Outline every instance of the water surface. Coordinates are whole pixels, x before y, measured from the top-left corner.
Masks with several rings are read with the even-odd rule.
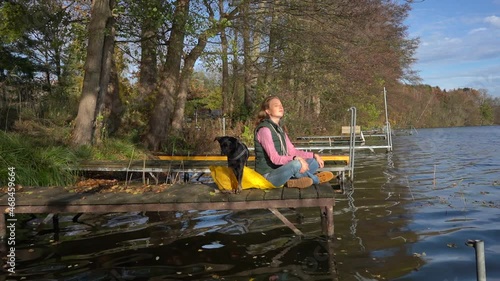
[[[488,280],[500,280],[500,126],[418,130],[412,135],[394,136],[394,152],[362,150],[356,152],[355,182],[352,188],[338,198],[335,210],[335,238],[330,241],[322,234],[318,208],[282,209],[282,213],[300,228],[306,237],[298,237],[267,210],[253,210],[237,212],[222,210],[179,212],[104,214],[86,214],[79,218],[81,223],[72,223],[73,214],[60,215],[60,232],[54,232],[50,224],[43,224],[44,215],[33,218],[23,216],[25,223],[16,232],[18,261],[15,276],[0,277],[0,280],[267,280],[476,280],[474,249],[464,244],[469,239],[484,240],[487,274]]]

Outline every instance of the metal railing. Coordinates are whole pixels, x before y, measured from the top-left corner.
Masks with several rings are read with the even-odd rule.
[[[354,173],[355,155],[356,125],[356,119],[357,111],[355,107],[352,107],[348,109],[351,111],[350,133],[349,148],[349,158],[350,160],[349,165],[349,169],[348,174],[352,183],[353,179],[354,181]]]

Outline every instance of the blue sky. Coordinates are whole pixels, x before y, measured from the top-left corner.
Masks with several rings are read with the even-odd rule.
[[[489,95],[500,98],[500,0],[416,0],[405,23],[408,27],[408,34],[410,38],[420,37],[420,44],[415,56],[418,61],[412,68],[418,71],[423,83],[449,90],[459,88],[469,87],[477,89],[485,89]]]

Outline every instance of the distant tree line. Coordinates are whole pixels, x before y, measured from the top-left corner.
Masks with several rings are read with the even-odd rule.
[[[438,87],[434,87],[427,85],[420,85],[416,86],[406,86],[402,87],[398,96],[391,103],[392,108],[391,123],[399,127],[412,126],[421,128],[424,127],[440,127],[471,126],[500,124],[500,98],[494,98],[488,94],[484,89],[478,90],[469,88],[465,88],[449,90],[442,90]]]
[[[367,128],[384,126],[384,103],[382,93],[384,86],[388,92],[390,119],[393,127],[427,127],[500,124],[500,101],[489,96],[485,90],[465,89],[443,91],[438,88],[419,84],[419,76],[411,69],[419,38],[408,38],[407,28],[403,23],[410,10],[412,1],[360,0],[264,0],[92,0],[7,0],[0,4],[0,119],[3,130],[14,129],[14,121],[28,118],[48,121],[71,130],[67,142],[75,146],[99,144],[104,137],[133,133],[151,150],[164,150],[174,141],[185,138],[187,117],[201,110],[215,110],[228,119],[230,127],[243,126],[251,127],[251,119],[263,97],[276,94],[284,101],[287,113],[285,120],[290,130],[303,134],[331,134],[349,122],[348,107],[355,106],[358,110],[358,123]]]

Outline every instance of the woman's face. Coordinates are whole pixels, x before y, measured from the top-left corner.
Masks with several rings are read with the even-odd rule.
[[[275,98],[275,99],[270,100],[268,109],[266,109],[266,113],[268,114],[271,119],[280,119],[282,118],[284,114],[284,110],[281,102],[279,99]]]

